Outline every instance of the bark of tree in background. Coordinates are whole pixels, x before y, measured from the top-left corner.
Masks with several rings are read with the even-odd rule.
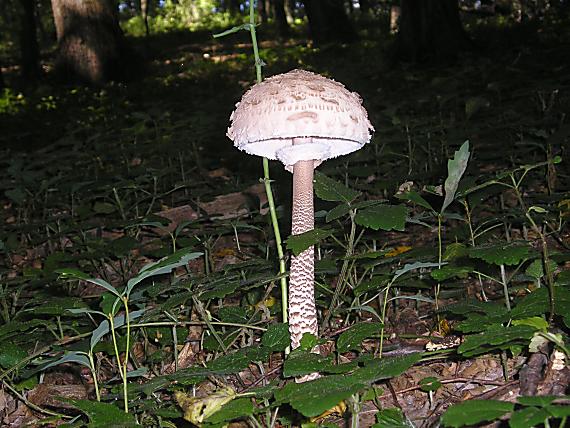
[[[0,66],[0,90],[2,90],[5,86],[5,85],[2,72],[1,63]]]
[[[290,34],[290,30],[285,10],[285,0],[273,0],[272,3],[273,10],[273,14],[277,27],[279,37],[284,38],[288,37]]]
[[[126,51],[124,38],[118,22],[118,15],[115,0],[51,0],[58,42],[58,51],[56,61],[56,68],[67,80],[77,79],[90,83],[98,84],[110,80],[124,78],[125,55]]]
[[[141,14],[145,27],[145,33],[147,37],[148,37],[150,33],[148,19],[149,13],[149,9],[150,1],[152,0],[140,0]]]
[[[390,34],[396,34],[398,31],[401,12],[401,10],[400,6],[396,5],[392,5],[390,8]]]
[[[460,21],[458,0],[401,0],[401,13],[396,46],[396,55],[401,59],[415,61],[422,61],[432,58],[443,60],[455,57],[460,51],[468,46],[469,41]]]
[[[294,22],[295,16],[295,11],[296,7],[295,0],[286,0],[284,1],[284,5],[286,16],[287,21],[291,26]]]
[[[21,15],[20,38],[21,64],[21,75],[27,80],[35,80],[41,75],[39,46],[37,39],[35,0],[21,0]]]
[[[268,15],[265,1],[263,0],[258,0],[257,4],[258,12],[261,22],[261,24],[266,24],[268,20]]]
[[[311,37],[316,44],[321,44],[335,42],[349,43],[356,39],[356,33],[346,13],[343,0],[303,0],[305,9],[309,22]]]

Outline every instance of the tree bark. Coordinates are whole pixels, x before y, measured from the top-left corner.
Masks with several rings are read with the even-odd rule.
[[[296,5],[294,0],[285,0],[284,5],[286,16],[287,21],[291,26],[294,22],[295,18],[295,11]]]
[[[268,15],[266,7],[266,4],[264,0],[258,0],[257,4],[258,14],[260,18],[262,24],[266,24],[268,20]]]
[[[125,75],[125,66],[124,57],[126,50],[125,42],[118,21],[118,15],[115,2],[111,0],[51,0],[58,42],[58,49],[56,61],[56,69],[67,80],[79,80],[93,84],[98,84],[115,79],[123,79]]]
[[[37,32],[35,8],[35,0],[21,0],[21,15],[20,38],[21,62],[21,71],[22,77],[28,81],[33,80],[37,80],[41,74],[40,61],[40,53],[37,38]]]
[[[396,5],[392,5],[390,8],[390,34],[395,34],[398,32],[400,19],[401,11],[401,10],[400,6]]]
[[[396,45],[396,55],[401,59],[417,62],[433,59],[443,60],[452,59],[463,49],[468,46],[468,38],[462,26],[459,14],[458,0],[401,0],[401,10],[399,28]]]
[[[279,37],[283,38],[287,38],[290,34],[290,30],[285,10],[285,0],[273,0],[272,3],[273,9],[273,13],[277,27]]]
[[[150,0],[140,0],[141,14],[141,16],[143,20],[145,28],[145,35],[148,37],[150,34],[148,19],[149,12],[149,8]]]
[[[356,33],[346,13],[343,0],[303,0],[305,9],[309,22],[311,36],[315,44],[323,44],[336,42],[349,43],[356,40]]]

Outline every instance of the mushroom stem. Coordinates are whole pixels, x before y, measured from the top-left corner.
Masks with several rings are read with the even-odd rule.
[[[318,329],[316,308],[314,292],[314,247],[311,246],[300,254],[292,257],[290,271],[289,296],[289,326],[292,348],[297,348],[304,333],[310,333],[318,337]],[[314,229],[313,186],[313,180],[314,160],[303,160],[295,163],[293,167],[293,195],[292,218],[292,234],[297,235]]]

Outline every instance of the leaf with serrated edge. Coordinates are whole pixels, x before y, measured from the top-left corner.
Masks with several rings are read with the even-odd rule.
[[[73,405],[87,415],[89,419],[89,428],[120,428],[135,427],[139,426],[132,414],[125,413],[116,406],[110,403],[106,403],[87,400],[69,400]]]
[[[268,348],[273,351],[284,351],[290,344],[290,337],[287,324],[271,324],[268,328],[262,337],[262,345]]]
[[[291,235],[286,241],[287,248],[292,251],[295,256],[297,256],[310,247],[316,244],[334,233],[329,230],[323,230],[318,228],[296,235]]]
[[[377,230],[381,229],[387,231],[395,230],[404,231],[406,220],[408,213],[408,208],[403,205],[388,205],[384,204],[371,207],[358,211],[355,218],[356,223],[362,226]]]
[[[516,411],[513,413],[509,421],[509,428],[525,428],[538,426],[542,424],[550,415],[546,408],[527,407]]]
[[[356,370],[350,375],[334,375],[321,378],[314,381],[297,384],[293,383],[287,384],[283,389],[275,391],[275,398],[280,402],[286,402],[305,416],[316,416],[374,382],[383,379],[394,377],[401,374],[421,358],[421,353],[399,357],[376,359],[367,362],[365,366]]]
[[[530,257],[530,248],[528,245],[519,243],[499,243],[497,244],[471,248],[467,251],[470,258],[474,258],[481,259],[490,264],[499,265],[515,265]]]
[[[347,330],[341,334],[337,340],[337,351],[341,353],[347,352],[351,350],[359,349],[363,340],[380,333],[383,324],[375,322],[376,323],[359,323],[352,326]]]
[[[332,179],[317,171],[315,171],[315,176],[314,187],[317,197],[323,200],[333,202],[343,202],[349,204],[360,195],[360,192],[354,190],[337,181]]]

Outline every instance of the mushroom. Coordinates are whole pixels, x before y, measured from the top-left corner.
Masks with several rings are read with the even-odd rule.
[[[313,171],[322,161],[356,151],[369,142],[373,129],[359,95],[346,89],[342,84],[314,73],[302,70],[293,70],[287,73],[273,76],[251,87],[236,105],[227,134],[237,148],[247,153],[281,161],[287,170],[293,173],[292,235],[296,235],[312,230],[314,226],[313,193]],[[304,333],[310,333],[318,337],[317,317],[314,293],[314,248],[311,247],[291,259],[289,293],[289,326],[292,348],[297,348]]]

